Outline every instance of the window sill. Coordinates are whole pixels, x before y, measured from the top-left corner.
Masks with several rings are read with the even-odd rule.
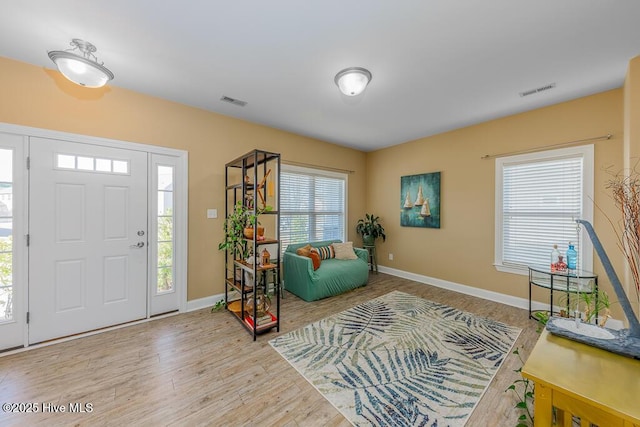
[[[494,264],[494,267],[500,272],[515,274],[526,276],[528,276],[528,268],[525,266],[510,266],[502,264]]]

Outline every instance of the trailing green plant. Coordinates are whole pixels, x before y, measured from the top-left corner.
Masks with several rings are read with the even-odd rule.
[[[225,307],[226,307],[226,303],[224,299],[221,299],[214,304],[211,309],[211,312],[214,312],[219,311]]]
[[[218,244],[219,250],[228,250],[233,252],[233,256],[238,259],[245,259],[251,255],[251,249],[246,243],[244,232],[244,228],[254,228],[259,224],[258,217],[261,214],[272,210],[272,207],[268,205],[263,208],[257,208],[254,212],[254,208],[246,205],[239,200],[234,206],[232,212],[228,214],[223,226],[224,232],[224,240]]]
[[[364,219],[359,219],[356,226],[356,232],[365,240],[366,236],[372,236],[374,243],[377,238],[381,237],[385,242],[386,238],[385,230],[379,221],[379,217],[372,214],[366,214]]]
[[[534,393],[534,383],[521,375],[521,371],[524,365],[524,361],[519,351],[518,347],[511,353],[517,356],[520,362],[521,367],[513,371],[520,375],[520,379],[514,381],[504,392],[511,391],[516,395],[518,400],[514,407],[524,412],[520,414],[516,427],[528,427],[533,425],[534,415],[533,417],[532,409]]]
[[[228,214],[223,226],[224,230],[224,240],[218,244],[219,250],[228,250],[232,252],[234,257],[241,259],[247,258],[250,254],[250,249],[246,244],[244,236],[244,229],[249,226],[255,227],[257,224],[257,218],[258,212],[254,213],[253,209],[248,207],[241,202],[243,201],[238,201],[234,206],[232,212]]]
[[[534,312],[534,317],[539,321],[537,330],[536,331],[537,333],[541,333],[544,328],[550,317],[550,316],[549,312],[545,311],[539,311],[535,313]]]
[[[520,367],[513,371],[520,375],[520,378],[514,381],[504,392],[512,391],[517,396],[517,401],[515,408],[523,412],[519,416],[516,427],[528,427],[534,424],[533,404],[535,384],[530,380],[524,377],[521,373],[525,362],[520,354],[521,347],[516,349],[511,353],[517,356],[520,362]],[[534,314],[539,322],[539,326],[537,332],[540,332],[549,319],[549,312],[541,311]]]

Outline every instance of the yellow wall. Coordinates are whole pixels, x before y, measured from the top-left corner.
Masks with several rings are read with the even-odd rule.
[[[355,223],[366,211],[380,215],[388,237],[386,243],[378,242],[378,258],[380,265],[527,299],[527,279],[523,276],[497,272],[493,266],[494,242],[494,160],[480,160],[482,155],[506,152],[613,133],[614,139],[595,143],[595,202],[611,219],[618,215],[604,188],[608,176],[604,169],[620,170],[623,165],[623,90],[619,89],[441,134],[369,153],[365,153],[114,87],[92,90],[79,87],[67,81],[56,72],[0,57],[0,122],[16,124],[182,149],[189,151],[189,300],[221,293],[223,256],[216,248],[222,237],[222,219],[206,220],[206,208],[224,209],[224,163],[254,148],[280,152],[283,160],[353,170],[349,177],[349,238],[359,244],[361,239],[352,232]],[[399,227],[400,176],[435,171],[442,171],[442,229],[423,229]],[[594,225],[619,272],[622,265],[622,257],[616,247],[615,237],[605,216],[596,209]],[[597,258],[594,265],[606,290],[611,291]],[[538,291],[534,297],[540,301],[548,301],[545,293]],[[388,261],[388,253],[394,253],[394,261]]]
[[[282,162],[291,161],[356,171],[349,175],[349,224],[354,224],[365,210],[365,153],[179,104],[116,87],[106,87],[98,90],[82,88],[67,81],[59,73],[0,57],[0,122],[15,124],[181,149],[189,152],[189,231],[188,300],[206,297],[223,292],[223,254],[217,250],[218,242],[222,240],[222,218],[224,211],[224,164],[255,148],[282,153]],[[219,219],[206,219],[206,208],[218,208]]]
[[[367,157],[368,184],[367,189],[367,210],[380,216],[387,233],[386,243],[378,242],[378,264],[405,271],[523,298],[528,298],[527,277],[519,275],[499,272],[494,268],[494,228],[495,160],[481,160],[482,155],[509,152],[604,135],[611,132],[615,136],[610,140],[595,143],[595,203],[612,218],[616,218],[616,211],[606,193],[605,184],[609,176],[603,169],[610,167],[616,171],[622,168],[623,91],[619,89],[421,139],[415,141],[369,153]],[[441,229],[400,227],[400,220],[400,176],[441,171]],[[596,208],[594,226],[619,272],[621,267],[621,256],[616,247],[615,236],[607,219]],[[594,265],[607,291],[613,293],[599,262],[595,256]],[[549,295],[536,290],[535,299],[546,302]],[[394,261],[388,260],[388,253],[393,253]]]

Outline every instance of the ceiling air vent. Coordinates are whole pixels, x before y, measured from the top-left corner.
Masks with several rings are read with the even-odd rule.
[[[225,102],[238,106],[243,107],[247,105],[247,102],[236,99],[227,96],[223,96],[219,99],[224,102]]]
[[[556,83],[552,83],[547,85],[534,89],[522,92],[520,92],[520,96],[523,97],[531,95],[552,89],[556,87]]]

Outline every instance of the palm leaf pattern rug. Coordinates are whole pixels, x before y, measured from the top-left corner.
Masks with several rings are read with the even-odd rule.
[[[395,291],[271,340],[270,344],[355,426],[460,426],[464,424],[515,342],[521,330],[487,318],[479,317],[469,313],[398,291]]]

